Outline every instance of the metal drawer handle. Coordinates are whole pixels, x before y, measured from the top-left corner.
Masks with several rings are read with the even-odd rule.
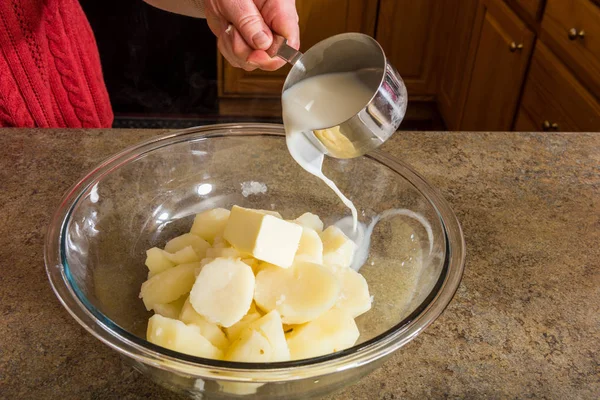
[[[512,52],[514,52],[518,50],[522,50],[524,46],[522,43],[517,44],[518,43],[514,42],[515,41],[511,42],[509,46],[509,50]]]
[[[568,36],[571,41],[578,39],[576,38],[584,39],[585,37],[585,31],[583,30],[578,31],[576,28],[571,28],[568,32]]]

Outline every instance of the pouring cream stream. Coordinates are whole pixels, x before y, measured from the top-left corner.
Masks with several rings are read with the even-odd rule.
[[[338,125],[354,116],[369,102],[373,95],[372,90],[362,83],[357,72],[345,72],[320,75],[306,79],[297,83],[282,94],[282,108],[288,149],[293,158],[303,169],[322,180],[326,185],[332,189],[341,200],[352,212],[353,224],[353,232],[357,232],[358,214],[354,205],[338,188],[335,183],[323,174],[322,169],[325,153],[311,142],[305,133]]]

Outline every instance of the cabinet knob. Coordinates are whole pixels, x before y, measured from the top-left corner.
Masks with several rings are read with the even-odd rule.
[[[522,43],[517,44],[517,43],[513,41],[513,42],[510,43],[509,48],[511,52],[514,52],[518,50],[522,50],[524,46]]]
[[[568,36],[571,41],[575,40],[578,38],[582,39],[585,38],[585,31],[583,30],[578,31],[576,28],[571,28],[568,32]]]
[[[543,131],[548,131],[552,130],[557,131],[559,130],[559,125],[556,123],[551,123],[550,121],[546,120],[544,122],[543,120],[542,127]]]
[[[542,123],[542,127],[543,131],[547,131],[550,130],[551,126],[551,123],[547,120],[546,120]]]

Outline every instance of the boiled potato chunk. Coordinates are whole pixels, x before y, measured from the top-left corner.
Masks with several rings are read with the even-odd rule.
[[[225,327],[230,327],[241,319],[248,311],[252,302],[255,283],[255,278],[251,267],[239,260],[227,258],[218,258],[202,267],[191,290],[189,300],[196,312],[203,316],[209,321]]]
[[[219,235],[214,238],[212,248],[216,249],[223,248],[231,248],[231,246],[223,237]]]
[[[210,322],[195,311],[188,299],[187,298],[181,309],[180,314],[178,314],[178,318],[187,325],[194,325],[199,328],[202,335],[207,339],[216,347],[220,349],[226,349],[229,344],[229,342],[224,332],[215,324]]]
[[[251,308],[245,316],[239,321],[230,327],[225,328],[225,332],[228,338],[231,342],[235,341],[245,329],[249,327],[251,323],[260,319],[263,316],[256,309],[251,306]]]
[[[259,266],[259,261],[253,258],[249,257],[250,258],[243,258],[240,260],[250,266],[253,270],[255,274],[257,273],[257,269]]]
[[[371,309],[371,298],[366,280],[361,274],[350,268],[342,267],[333,267],[334,274],[338,279],[341,284],[341,290],[337,301],[334,307],[346,310],[353,318],[355,318]]]
[[[147,251],[148,280],[142,284],[140,296],[147,310],[154,310],[154,315],[148,320],[147,341],[169,349],[195,356],[239,362],[282,362],[319,356],[349,348],[357,342],[360,333],[353,319],[370,310],[372,301],[367,283],[363,276],[351,268],[357,245],[337,227],[331,226],[324,230],[323,221],[316,214],[306,213],[291,221],[284,220],[279,212],[234,206],[231,211],[219,208],[197,214],[190,232],[173,238],[166,243],[164,250],[156,247]],[[262,384],[243,384],[224,382],[221,386],[224,393],[254,393]]]
[[[195,262],[199,262],[201,259],[193,249],[192,246],[188,246],[172,254],[165,251],[164,253],[167,258],[176,265],[183,264]]]
[[[279,212],[275,211],[259,209],[258,209],[255,211],[261,212],[265,214],[270,215],[276,217],[280,219],[282,219],[282,215]]]
[[[232,349],[235,345],[235,350],[229,350],[225,358],[240,361],[247,361],[254,357],[258,357],[256,348],[257,344],[261,346],[258,352],[262,360],[265,355],[265,362],[289,361],[290,355],[282,325],[281,319],[277,311],[273,311],[250,323],[242,331],[237,338],[232,341]],[[256,333],[260,334],[268,342],[270,351],[268,355],[259,352],[267,348],[262,340],[256,337]]]
[[[278,312],[274,310],[265,315],[256,321],[250,324],[249,328],[261,333],[270,343],[272,351],[271,359],[269,361],[274,362],[290,360],[290,354],[283,329],[281,317]]]
[[[303,227],[302,233],[297,251],[295,257],[295,262],[300,261],[306,261],[321,264],[323,263],[323,245],[318,233],[314,229]]]
[[[257,274],[254,295],[255,303],[262,309],[269,312],[277,309],[284,324],[302,324],[318,317],[331,308],[337,300],[340,292],[340,284],[335,276],[326,268],[320,265],[308,262],[299,262],[289,269],[284,269],[273,266],[266,266]]]
[[[146,250],[146,258],[145,265],[149,268],[150,274],[155,275],[175,266],[175,264],[167,258],[164,251],[156,247]]]
[[[332,225],[323,231],[320,236],[323,244],[323,265],[333,266],[349,267],[352,263],[356,247],[355,243],[351,240],[337,227]]]
[[[142,284],[140,296],[142,299],[147,310],[153,309],[154,305],[169,303],[176,300],[190,291],[194,285],[195,277],[195,269],[199,267],[201,263],[192,263],[188,264],[182,264],[169,269],[154,276]]]
[[[172,302],[165,304],[155,304],[153,308],[155,313],[168,318],[177,319],[179,316],[186,300],[187,296],[183,296],[178,299]]]
[[[206,253],[206,257],[211,258],[216,258],[220,257],[227,258],[240,258],[245,257],[243,254],[234,248],[209,248]]]
[[[211,243],[212,243],[216,236],[222,236],[230,214],[230,211],[222,208],[217,208],[205,211],[196,215],[190,232],[193,234],[198,236]]]
[[[225,355],[225,360],[241,362],[269,362],[272,357],[272,348],[268,340],[260,333],[254,330],[248,330],[231,344]]]
[[[317,215],[307,212],[302,215],[293,221],[304,227],[310,228],[314,230],[319,233],[323,232],[324,225],[321,219]]]
[[[200,263],[200,267],[196,272],[196,276],[197,276],[203,267],[209,263],[215,260],[213,259],[215,258],[203,258]]]
[[[287,269],[292,265],[302,234],[302,228],[298,225],[260,211],[234,206],[225,229],[224,238],[240,252],[250,254],[255,258]]]
[[[200,259],[205,258],[206,252],[210,247],[209,243],[200,237],[189,233],[187,233],[172,239],[166,243],[164,250],[169,253],[173,254],[189,246],[191,246],[194,251]]]
[[[287,335],[287,342],[290,352],[292,360],[302,359],[320,356],[342,350],[353,346],[359,338],[359,331],[354,320],[350,314],[341,309],[333,308],[317,318],[303,325],[295,327],[292,332]]]
[[[156,314],[148,320],[147,339],[150,342],[168,349],[194,356],[216,359],[223,359],[223,352],[211,344],[201,333],[199,328],[195,326],[186,324],[178,320],[167,318]]]

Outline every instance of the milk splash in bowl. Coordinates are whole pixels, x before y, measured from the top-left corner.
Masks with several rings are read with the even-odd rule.
[[[372,82],[375,74],[381,74],[375,70],[364,71],[334,73],[319,75],[302,80],[283,92],[282,99],[283,120],[285,126],[287,147],[292,157],[303,169],[323,181],[351,211],[352,217],[345,217],[335,223],[356,245],[352,268],[358,271],[368,258],[372,232],[376,224],[386,218],[402,215],[417,221],[425,228],[430,245],[433,241],[430,225],[424,217],[412,211],[405,209],[387,210],[376,216],[367,224],[359,223],[357,210],[352,201],[341,192],[335,183],[323,173],[322,166],[327,149],[320,145],[319,141],[327,140],[330,148],[332,144],[341,152],[353,145],[345,136],[328,127],[336,127],[354,116],[370,102],[375,93],[367,82]],[[310,135],[311,131],[316,136],[312,141]]]

